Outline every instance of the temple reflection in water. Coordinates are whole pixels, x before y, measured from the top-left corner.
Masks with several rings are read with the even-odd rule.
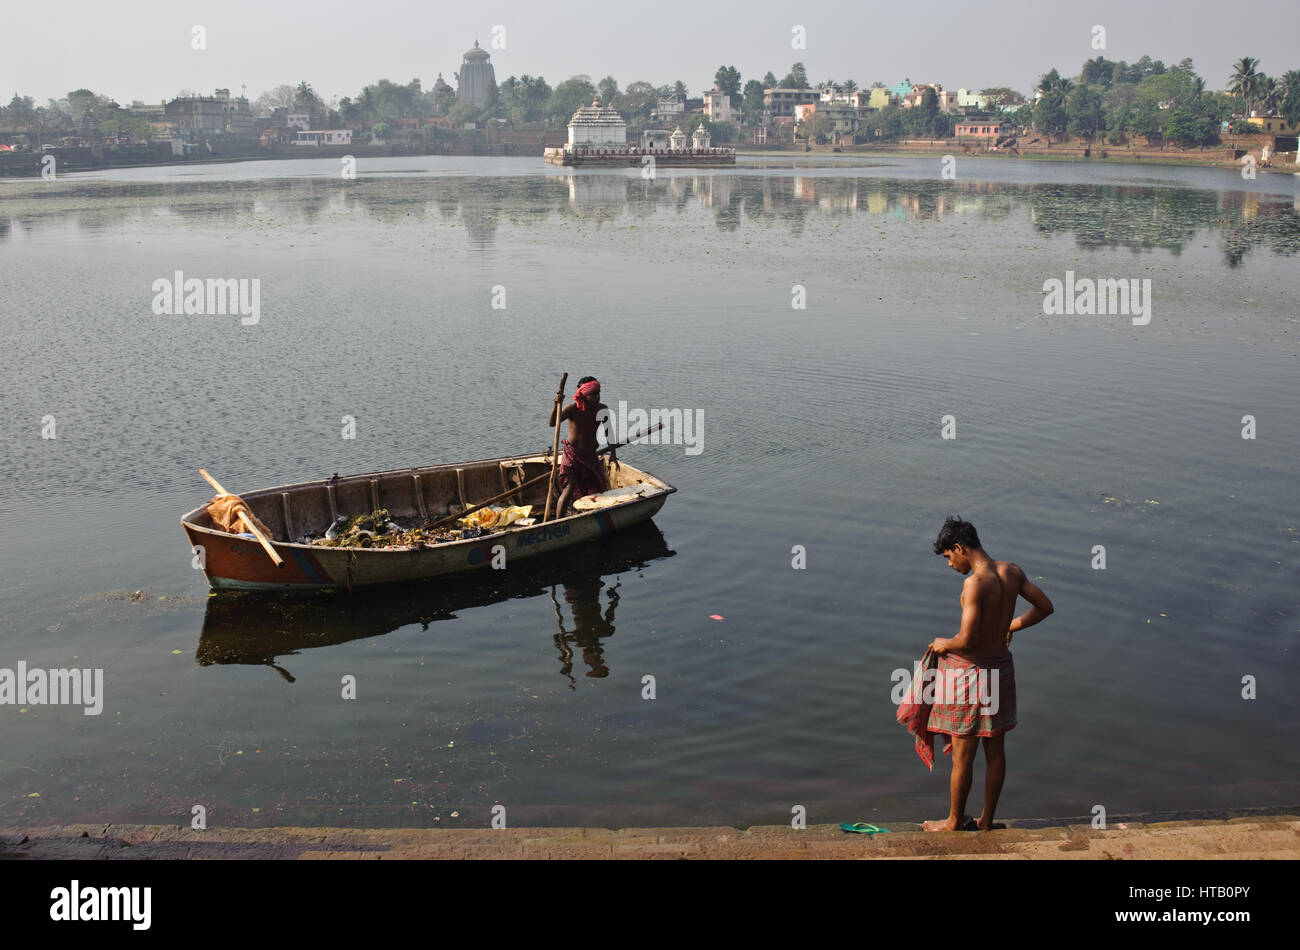
[[[485,177],[379,176],[348,182],[318,177],[222,182],[109,182],[86,179],[70,186],[84,201],[78,206],[39,200],[38,186],[16,185],[0,218],[0,244],[24,241],[46,233],[111,232],[138,218],[152,229],[190,231],[202,225],[235,226],[255,236],[294,224],[340,226],[359,217],[394,226],[460,226],[473,249],[494,250],[500,226],[523,228],[564,218],[596,224],[650,222],[690,225],[709,222],[720,231],[737,232],[749,227],[777,227],[798,238],[811,221],[863,217],[913,222],[940,221],[963,216],[993,222],[1021,215],[1033,232],[1049,237],[1072,233],[1079,248],[1164,249],[1178,254],[1184,246],[1217,235],[1228,267],[1237,267],[1252,248],[1263,247],[1288,256],[1300,248],[1300,197],[1262,192],[1202,189],[1153,185],[1022,183],[854,176],[817,169],[755,169],[740,171],[665,170],[650,180],[632,172],[585,170],[560,174]]]

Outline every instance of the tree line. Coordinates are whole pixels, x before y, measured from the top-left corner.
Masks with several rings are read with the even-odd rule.
[[[1134,134],[1190,147],[1214,144],[1225,121],[1251,111],[1278,115],[1291,125],[1300,124],[1300,71],[1290,69],[1277,79],[1260,71],[1260,60],[1246,55],[1235,63],[1225,91],[1210,93],[1188,57],[1170,68],[1146,55],[1132,64],[1099,57],[1085,61],[1077,76],[1065,77],[1055,67],[1040,78],[1033,103],[1006,86],[983,89],[986,110],[1006,116],[1015,125],[1036,130],[1048,138],[1069,136],[1118,144]],[[277,109],[313,114],[313,120],[335,128],[353,121],[385,138],[399,119],[445,117],[453,127],[496,120],[516,125],[562,126],[575,111],[595,98],[624,114],[632,125],[645,127],[661,98],[686,99],[691,93],[683,80],[659,86],[637,80],[622,88],[612,75],[595,82],[581,74],[551,86],[543,77],[526,74],[489,85],[487,101],[481,109],[457,99],[453,90],[443,82],[425,90],[418,78],[402,85],[383,78],[362,88],[359,93],[326,103],[307,81],[277,86],[260,94],[251,105],[254,115],[269,116]],[[89,125],[102,135],[120,135],[148,142],[155,133],[150,121],[83,87],[42,107],[16,93],[8,105],[0,108],[0,120],[36,139],[74,132]],[[956,118],[940,109],[934,88],[926,88],[917,106],[904,109],[895,99],[860,130],[859,139],[952,136]],[[720,65],[713,78],[713,85],[727,95],[744,123],[754,125],[762,121],[765,91],[770,87],[812,88],[804,63],[795,63],[781,79],[771,72],[745,83],[735,66]],[[687,113],[680,122],[688,134],[701,123],[721,142],[735,135],[732,127]],[[850,94],[860,88],[854,80],[826,80],[820,85],[835,85]],[[432,125],[408,131],[412,138],[444,134]],[[194,96],[191,90],[181,90],[179,97]]]

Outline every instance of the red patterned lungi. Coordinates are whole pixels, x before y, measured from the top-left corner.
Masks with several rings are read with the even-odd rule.
[[[577,452],[566,438],[562,444],[561,458],[557,475],[557,484],[560,493],[571,486],[569,503],[586,496],[607,490],[607,486],[603,462],[594,450],[582,453]]]
[[[936,656],[929,648],[915,669],[912,683],[899,706],[897,718],[914,737],[917,754],[931,770],[934,762],[933,741],[936,735],[945,735],[944,754],[951,754],[952,736],[993,737],[1004,733],[1017,725],[1016,698],[1013,660],[1010,654],[978,663],[951,652]]]

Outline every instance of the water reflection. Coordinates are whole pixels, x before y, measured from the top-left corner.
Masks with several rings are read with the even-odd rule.
[[[551,587],[551,598],[555,609],[558,629],[554,641],[561,657],[561,674],[570,680],[570,689],[576,689],[576,682],[572,674],[575,645],[581,649],[583,662],[588,666],[587,677],[598,678],[608,677],[610,671],[604,662],[602,641],[614,634],[614,612],[619,600],[618,589],[622,582],[617,580],[608,592],[608,605],[602,614],[601,590],[606,584],[599,576],[566,582],[563,586],[564,599],[570,608],[574,628],[571,632],[565,628],[563,612],[556,597],[555,587]]]
[[[552,638],[559,655],[560,671],[574,688],[574,656],[579,653],[590,677],[606,677],[610,672],[603,655],[603,642],[614,634],[614,615],[622,574],[643,570],[649,563],[675,555],[657,526],[651,521],[603,539],[575,547],[537,564],[526,562],[505,572],[491,572],[414,584],[388,585],[381,588],[293,597],[272,597],[256,594],[228,593],[209,598],[196,658],[200,665],[246,664],[271,666],[289,683],[296,679],[280,660],[308,649],[327,647],[385,634],[417,623],[427,630],[432,623],[456,618],[459,612],[516,598],[551,596],[559,631]],[[568,606],[569,627],[560,600]]]
[[[1072,234],[1079,248],[1161,249],[1177,254],[1202,231],[1216,232],[1228,267],[1237,267],[1256,246],[1289,256],[1300,249],[1300,210],[1292,197],[1251,192],[1160,186],[914,180],[772,172],[765,174],[680,174],[655,178],[592,173],[482,178],[269,179],[233,182],[74,182],[61,192],[31,190],[12,195],[14,214],[0,218],[0,245],[51,228],[117,232],[126,220],[138,228],[219,226],[234,230],[254,230],[291,225],[345,226],[359,217],[387,224],[438,222],[462,225],[472,247],[492,248],[500,225],[529,226],[566,218],[602,224],[628,218],[670,225],[675,218],[710,218],[719,231],[735,232],[747,227],[781,227],[797,238],[812,218],[877,217],[918,222],[965,216],[996,222],[1025,211],[1033,231],[1046,236]]]

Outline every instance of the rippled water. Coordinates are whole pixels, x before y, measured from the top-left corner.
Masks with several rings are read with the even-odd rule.
[[[959,580],[929,548],[945,514],[973,519],[990,554],[1019,562],[1056,603],[1055,615],[1015,638],[1020,713],[1001,810],[1008,817],[1293,804],[1300,799],[1292,728],[1298,720],[1297,308],[1300,205],[1292,176],[1243,181],[1233,171],[960,160],[957,181],[939,180],[937,159],[742,162],[734,171],[568,172],[513,158],[364,161],[349,182],[329,160],[127,170],[0,185],[0,402],[0,572],[0,666],[103,667],[106,697],[100,717],[66,707],[0,705],[0,820],[183,820],[202,803],[212,823],[486,825],[492,804],[505,803],[511,824],[781,823],[802,803],[811,821],[918,819],[946,809],[946,764],[927,774],[893,716],[891,671],[911,664],[933,637],[957,632]],[[562,371],[600,376],[608,402],[703,411],[704,452],[671,445],[630,448],[624,457],[680,488],[646,530],[498,577],[290,601],[208,596],[178,525],[179,514],[210,497],[200,465],[236,492],[327,475],[496,456],[546,447],[549,400]],[[261,279],[261,322],[242,328],[238,316],[155,316],[151,283],[180,270],[187,276]],[[1124,316],[1044,316],[1043,282],[1077,276],[1150,278],[1154,312],[1145,327]],[[340,699],[343,676],[357,677],[357,700]],[[342,416],[357,419],[357,439],[340,439]],[[1258,699],[1242,700],[1242,677],[1256,677]],[[1093,546],[1106,547],[1107,570],[1092,570]],[[939,437],[943,416],[955,417],[957,439]],[[1257,439],[1242,439],[1243,415],[1256,417]],[[807,570],[791,569],[793,546],[806,549]],[[55,417],[57,438],[41,439],[43,417]]]

